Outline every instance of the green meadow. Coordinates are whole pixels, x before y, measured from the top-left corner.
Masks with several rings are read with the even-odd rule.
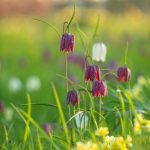
[[[80,141],[84,143],[90,140],[98,145],[103,150],[103,140],[95,135],[95,130],[100,127],[108,127],[110,135],[118,137],[118,136],[127,137],[129,134],[132,138],[132,147],[127,149],[136,150],[150,150],[150,66],[150,16],[134,9],[120,14],[112,14],[103,10],[86,9],[76,8],[75,15],[70,25],[70,33],[74,34],[75,38],[75,45],[73,53],[78,59],[76,61],[72,60],[71,53],[68,54],[68,63],[67,67],[68,77],[74,84],[69,84],[69,91],[73,87],[76,89],[81,88],[86,89],[85,92],[81,92],[79,105],[74,107],[71,105],[67,105],[66,97],[67,93],[66,87],[65,66],[65,53],[60,51],[60,41],[63,30],[63,23],[70,20],[73,11],[72,7],[52,12],[47,16],[26,16],[19,15],[2,18],[0,20],[0,99],[4,104],[4,109],[0,114],[0,149],[4,150],[6,149],[10,150],[25,149],[29,150],[56,149],[74,149],[81,150],[76,148],[76,143]],[[99,66],[103,77],[106,81],[108,89],[108,96],[102,98],[102,114],[99,114],[99,98],[93,98],[91,94],[87,89],[91,89],[91,85],[86,86],[84,79],[84,60],[87,53],[90,55],[92,54],[92,45],[97,42],[104,42],[107,48],[106,62],[93,62]],[[114,75],[116,72],[114,66],[118,67],[123,66],[125,62],[125,57],[127,61],[127,65],[131,71],[131,80],[127,83],[120,83],[112,73],[105,76],[105,69],[114,69]],[[87,126],[82,129],[76,127],[75,118],[80,112],[85,112],[89,119]],[[135,120],[140,113],[147,120],[139,125],[140,134],[134,133],[135,124]],[[46,122],[55,126],[49,134],[45,133],[42,127]],[[113,150],[126,150],[117,148]],[[88,63],[91,63],[90,58]]]

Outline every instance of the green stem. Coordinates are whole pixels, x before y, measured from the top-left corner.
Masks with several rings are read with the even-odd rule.
[[[125,52],[125,65],[127,65],[127,58],[128,46],[128,40],[127,42],[127,46]]]
[[[99,115],[100,113],[99,118],[99,125],[101,121],[102,109],[102,99],[100,95],[99,104]]]
[[[105,73],[102,77],[102,79],[106,76],[110,74],[117,78],[117,77],[116,73],[112,72],[107,72],[109,73]]]
[[[68,79],[67,81],[68,77],[68,70],[67,57],[67,53],[65,53],[65,71],[66,81],[67,93],[68,91]]]
[[[85,121],[86,109],[86,101],[84,97],[84,131],[85,129]]]

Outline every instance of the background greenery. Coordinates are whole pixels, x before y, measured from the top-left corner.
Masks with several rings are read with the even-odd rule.
[[[59,47],[60,38],[52,28],[45,24],[34,19],[34,18],[43,20],[51,24],[57,29],[61,35],[63,22],[67,20],[71,17],[73,8],[70,7],[51,12],[47,17],[33,15],[31,16],[19,15],[1,18],[0,23],[0,99],[4,101],[6,107],[12,107],[11,103],[26,110],[26,106],[21,106],[21,104],[27,103],[27,93],[29,93],[32,101],[32,103],[46,103],[55,104],[55,102],[50,83],[54,81],[62,106],[66,107],[66,97],[65,80],[56,75],[58,74],[65,75],[64,54],[60,52]],[[105,63],[100,63],[99,65],[102,69],[106,68],[113,60],[119,67],[124,64],[125,51],[128,41],[128,54],[127,59],[128,65],[132,72],[131,89],[137,82],[137,77],[142,76],[148,79],[150,72],[149,66],[150,52],[150,24],[149,15],[144,13],[138,9],[133,8],[121,13],[115,14],[109,13],[108,11],[101,9],[101,10],[89,8],[84,9],[77,7],[75,17],[71,26],[70,32],[75,34],[76,40],[74,54],[85,55],[85,50],[81,39],[81,35],[85,43],[91,42],[88,48],[91,52],[91,45],[97,41],[104,42],[107,47],[107,58]],[[21,143],[22,138],[25,125],[14,109],[13,119],[9,122],[6,121],[3,114],[0,114],[0,133],[1,141],[3,141],[4,135],[4,131],[3,126],[9,129],[10,127],[10,140],[18,142],[15,143]],[[56,108],[44,106],[32,106],[32,116],[40,126],[47,122],[55,123],[59,121],[59,115]],[[71,63],[69,65],[69,75],[73,76],[78,84],[84,85],[84,81],[83,68],[77,64]],[[41,81],[41,87],[39,91],[29,92],[26,90],[25,85],[28,77],[33,76],[33,75],[38,76]],[[14,93],[8,90],[8,83],[11,77],[16,77],[20,79],[24,87],[18,92]],[[104,100],[105,108],[114,108],[113,100],[115,100],[115,96],[113,97],[113,93],[116,89],[115,82],[108,81],[108,83],[112,89],[109,94]],[[142,89],[142,97],[145,101],[140,102],[141,106],[150,106],[148,101],[149,97],[149,88]],[[94,32],[98,17],[100,18],[100,22],[97,34],[92,40],[91,38]],[[145,134],[140,138],[149,141],[149,135]],[[32,126],[33,136],[36,131]],[[79,32],[79,27],[83,34]],[[147,112],[147,117],[149,117],[149,112]],[[142,142],[142,141],[139,145],[143,145]],[[47,55],[46,59],[44,55]],[[110,119],[108,122],[112,122]],[[110,125],[111,128],[114,128]]]

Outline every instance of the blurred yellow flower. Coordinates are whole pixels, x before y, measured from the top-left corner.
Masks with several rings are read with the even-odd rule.
[[[109,134],[109,131],[107,127],[101,127],[95,131],[95,134],[98,136],[104,137]]]
[[[137,119],[139,123],[143,123],[144,119],[143,121],[143,115],[141,114],[137,114]]]
[[[105,138],[105,142],[110,144],[111,143],[115,140],[115,137],[113,136],[106,136]]]
[[[105,143],[103,143],[102,146],[102,150],[111,150],[111,148],[109,144]]]
[[[134,124],[134,133],[138,135],[139,134],[141,134],[141,124],[136,120]]]
[[[77,145],[75,149],[73,150],[99,150],[98,145],[92,142],[93,141],[88,141],[87,143],[77,142]]]
[[[106,136],[104,143],[102,145],[102,150],[128,150],[128,148],[132,147],[132,140],[131,136],[128,135],[126,139],[126,140],[121,136],[117,137],[111,136]]]
[[[141,115],[143,114],[138,114],[136,118],[134,120],[134,133],[138,135],[139,134],[141,134],[142,130],[143,129],[149,132],[150,132],[150,120],[146,119],[143,119],[145,118]]]
[[[127,143],[125,144],[129,147],[132,147],[133,146],[132,141],[132,137],[129,135],[128,135],[125,142]]]
[[[107,127],[101,127],[95,131],[95,134],[102,137],[102,140],[97,144],[96,144],[91,141],[90,141],[86,143],[79,142],[77,143],[77,147],[73,150],[128,150],[133,146],[132,143],[132,137],[129,135],[128,135],[125,140],[125,138],[121,136],[116,137],[114,136],[109,136],[109,131]]]

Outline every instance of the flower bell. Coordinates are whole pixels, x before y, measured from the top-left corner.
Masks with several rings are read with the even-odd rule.
[[[85,69],[85,74],[84,78],[86,83],[90,80],[90,81],[94,81],[96,78],[96,80],[100,80],[100,70],[98,66],[96,65],[87,65]]]
[[[121,82],[128,82],[130,80],[131,76],[131,72],[129,68],[125,67],[119,67],[117,73],[118,80]]]
[[[92,88],[92,94],[94,97],[103,96],[107,96],[108,92],[106,83],[104,83],[106,82],[102,80],[100,81],[95,80],[93,83]]]
[[[106,59],[107,48],[105,44],[103,43],[96,43],[93,45],[92,52],[92,59],[98,62],[100,61],[104,62]]]
[[[79,103],[79,97],[78,93],[74,90],[72,90],[68,92],[67,95],[67,104],[71,104],[70,103],[74,106]]]
[[[69,52],[67,53],[72,52],[73,52],[74,44],[74,35],[73,34],[65,33],[62,35],[60,46],[60,51]]]

